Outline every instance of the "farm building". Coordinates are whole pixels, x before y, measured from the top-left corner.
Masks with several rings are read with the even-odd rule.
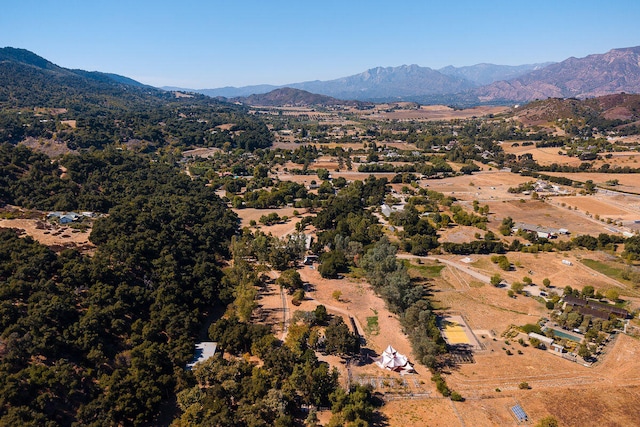
[[[559,229],[548,227],[546,227],[519,222],[515,224],[512,230],[515,232],[522,231],[529,233],[533,232],[537,234],[541,238],[545,238],[549,239],[556,238],[560,234],[569,234],[568,230],[563,228]]]
[[[82,216],[78,213],[72,212],[65,213],[59,212],[50,212],[47,216],[47,220],[57,220],[61,224],[67,224],[77,220]]]
[[[565,295],[563,298],[564,302],[569,305],[574,306],[578,306],[582,307],[587,305],[587,300],[582,298],[577,297],[572,295]]]
[[[565,295],[563,299],[565,303],[565,308],[568,306],[577,307],[579,313],[583,315],[588,315],[602,319],[607,320],[609,319],[611,315],[622,318],[626,318],[629,316],[629,312],[625,309],[609,304],[593,300],[576,297],[572,295]]]
[[[540,334],[538,334],[534,332],[531,332],[528,334],[529,338],[534,338],[545,344],[548,347],[552,345],[554,340],[553,339]]]
[[[402,205],[394,205],[390,206],[386,204],[382,204],[380,208],[381,209],[381,213],[387,218],[392,214],[390,213],[402,211],[405,207]]]

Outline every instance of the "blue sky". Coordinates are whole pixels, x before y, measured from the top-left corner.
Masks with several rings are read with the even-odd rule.
[[[186,0],[4,0],[0,12],[0,46],[10,46],[28,49],[64,67],[118,73],[155,86],[167,85],[194,88],[210,88],[268,83],[281,84],[313,80],[327,80],[359,73],[373,67],[416,64],[437,69],[447,65],[462,66],[485,62],[508,65],[564,60],[569,57],[582,57],[616,48],[640,45],[640,0],[552,0],[525,1],[479,0],[343,1],[267,0],[256,1]]]

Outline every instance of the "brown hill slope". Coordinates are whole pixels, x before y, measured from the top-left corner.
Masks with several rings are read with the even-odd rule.
[[[595,126],[612,125],[620,126],[640,120],[640,94],[625,94],[621,93],[582,100],[574,98],[565,99],[551,98],[532,102],[514,110],[514,114],[525,124],[535,124],[548,123],[564,119],[569,119],[578,123],[591,123]]]
[[[472,92],[483,102],[502,100],[510,100],[523,102],[552,97],[559,98],[587,98],[622,92],[635,93],[640,93],[640,47],[633,47],[612,50],[604,54],[598,54],[590,55],[584,58],[570,58],[566,60],[529,73],[516,79],[498,82],[477,89]]]
[[[337,105],[352,106],[363,105],[367,103],[356,101],[345,101],[323,95],[311,93],[303,90],[286,87],[274,90],[265,94],[256,94],[246,97],[233,98],[232,101],[239,102],[250,105],[261,106],[339,106]]]

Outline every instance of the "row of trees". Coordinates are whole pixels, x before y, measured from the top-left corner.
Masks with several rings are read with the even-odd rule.
[[[437,356],[445,351],[445,345],[437,325],[437,318],[423,285],[412,283],[405,266],[396,259],[396,247],[390,244],[387,238],[383,237],[363,256],[360,265],[366,273],[367,279],[374,289],[376,293],[382,297],[391,311],[400,315],[401,322],[404,330],[411,342],[414,355],[418,361],[432,369],[437,368]]]

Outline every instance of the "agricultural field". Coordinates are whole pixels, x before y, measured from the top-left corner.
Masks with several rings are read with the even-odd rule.
[[[532,421],[552,415],[563,425],[618,425],[635,419],[640,413],[621,409],[633,402],[640,387],[640,376],[623,374],[640,369],[640,362],[629,355],[640,350],[640,341],[624,334],[613,340],[595,365],[587,367],[531,346],[526,339],[522,344],[508,334],[515,326],[536,323],[550,314],[540,294],[561,295],[566,285],[579,291],[588,285],[603,293],[610,289],[617,289],[630,310],[640,307],[640,296],[633,282],[620,279],[621,267],[611,266],[616,254],[571,249],[566,252],[531,253],[509,252],[507,256],[514,267],[504,272],[486,255],[457,256],[444,254],[419,257],[401,253],[413,278],[427,281],[436,309],[447,319],[450,344],[473,344],[472,357],[444,371],[448,386],[465,397],[462,403],[443,398],[435,388],[428,370],[416,362],[416,373],[408,376],[382,371],[368,358],[347,366],[342,359],[332,356],[320,357],[341,371],[341,380],[371,385],[386,400],[380,415],[390,425],[423,426],[476,425],[480,426],[515,425],[515,419],[509,408],[520,403]],[[489,207],[487,229],[498,235],[498,227],[504,218],[552,228],[567,228],[571,233],[556,240],[569,242],[576,235],[620,234],[635,217],[634,196],[619,194],[581,195],[575,187],[559,186],[560,192],[547,194],[541,191],[538,198],[508,191],[533,179],[482,164],[479,172],[437,179],[419,179],[416,186],[457,198],[457,203],[470,211],[474,200]],[[323,278],[314,264],[297,268],[307,291],[299,306],[291,305],[291,296],[286,296],[286,308],[276,287],[271,286],[259,297],[260,313],[266,313],[278,336],[287,336],[287,322],[296,310],[311,311],[321,303],[331,315],[344,317],[346,324],[352,316],[363,341],[367,356],[376,357],[390,344],[412,360],[413,350],[396,315],[390,312],[383,301],[359,274],[350,274],[338,279]],[[236,209],[244,225],[272,212],[289,217],[285,223],[259,227],[264,232],[283,237],[294,232],[300,218],[314,214],[301,210],[299,217],[293,217],[293,207],[275,209]],[[370,174],[340,169],[336,158],[321,155],[309,168],[329,170],[333,179],[344,177],[348,182],[366,179]],[[484,232],[474,227],[456,225],[439,230],[440,241],[469,242]],[[281,181],[291,180],[308,186],[323,182],[315,175],[292,175],[284,170],[300,167],[290,163],[276,168],[275,175]],[[602,410],[585,422],[588,409],[572,412],[564,408],[583,407],[588,400],[607,395],[599,400]],[[509,285],[530,277],[532,283],[522,295],[508,296]],[[585,174],[565,175],[575,180],[600,182],[609,177]],[[634,175],[620,175],[611,178],[619,179],[619,188],[632,189]],[[500,275],[505,285],[496,288],[488,282],[492,275]],[[376,178],[393,178],[394,173],[375,173]],[[397,195],[406,184],[391,184]],[[549,149],[545,149],[550,163],[557,161]],[[508,236],[500,238],[509,245],[516,237]],[[315,237],[316,230],[307,227],[306,231]],[[543,278],[552,284],[547,288],[542,286]],[[328,419],[329,415],[320,413],[320,419]]]

